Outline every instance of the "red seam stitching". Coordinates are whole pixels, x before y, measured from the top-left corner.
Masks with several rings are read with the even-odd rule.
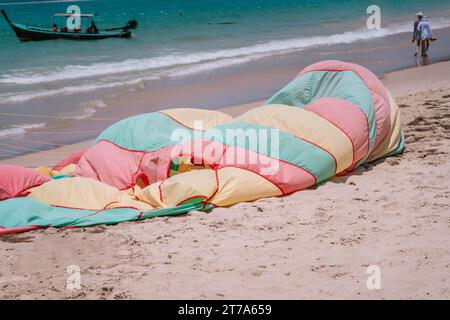
[[[195,195],[197,196],[193,196],[186,198],[175,205],[176,206],[182,205],[184,203],[190,200],[198,198],[207,198],[207,196],[203,195]]]
[[[227,165],[220,168],[220,169],[228,167],[231,167],[240,169],[248,171],[253,173],[265,179],[272,184],[278,188],[282,194],[283,195],[285,194],[281,187],[279,185],[272,181],[268,178],[264,176],[257,172],[251,170],[247,168],[243,168],[236,165]]]
[[[160,198],[160,202],[163,203],[163,198],[162,187],[162,183],[167,180],[163,180],[162,182],[161,180],[161,184],[160,182],[158,186]]]
[[[325,152],[329,154],[333,159],[335,164],[335,168],[333,176],[335,173],[336,175],[337,165],[337,160],[333,154],[329,151],[323,147],[305,138],[294,135],[297,138],[315,146],[321,149]],[[353,149],[353,145],[352,143],[352,147]]]
[[[384,96],[378,92],[378,88],[374,88],[368,85],[364,78],[361,75],[358,71],[351,69],[346,68],[342,69],[334,69],[328,68],[330,69],[324,68],[326,69],[316,69],[310,70],[305,72],[304,69],[297,77],[297,78],[306,74],[309,73],[317,71],[331,71],[336,72],[349,71],[353,71],[362,80],[369,90],[371,90],[384,98]],[[370,146],[370,128],[368,120],[367,115],[363,112],[367,120],[368,128],[368,151],[366,156],[370,155],[369,154]],[[373,95],[375,95],[371,92],[372,99],[372,103],[374,108],[374,113],[376,116],[375,104],[374,106]],[[388,98],[388,103],[389,109],[391,108],[389,99]],[[375,115],[375,117],[375,128],[377,124],[376,117]],[[387,95],[386,91],[385,94]],[[375,143],[376,145],[376,140]]]
[[[166,113],[162,111],[158,111],[158,113],[162,114],[168,117],[177,123],[191,130],[198,131],[207,131],[205,130],[197,130],[184,124],[178,120]]]
[[[25,192],[29,190],[30,189],[37,187],[47,182],[52,181],[51,178],[50,180],[40,183],[37,184],[26,188],[22,190],[15,194],[12,198],[15,198],[21,195]]]
[[[311,110],[305,109],[308,111],[312,112],[318,116],[334,125],[336,127],[348,137],[351,142],[352,146],[352,150],[353,154],[352,159],[352,164],[347,168],[345,170],[352,166],[355,162],[355,143],[347,132],[343,129],[337,124],[331,120],[326,118],[323,116]],[[367,143],[367,155],[369,151],[370,142],[370,138],[369,136],[370,134],[370,130],[367,116],[365,114],[361,109],[356,106],[355,106],[357,110],[359,110],[363,115],[366,120],[367,126],[367,133],[368,131],[367,138],[368,136]]]

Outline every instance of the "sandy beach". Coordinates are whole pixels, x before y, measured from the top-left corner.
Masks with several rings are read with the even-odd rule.
[[[449,112],[450,102],[450,61],[427,66],[389,73],[382,79],[399,104],[407,147],[403,155],[364,165],[348,176],[337,177],[316,187],[281,198],[272,198],[215,209],[211,213],[193,212],[180,217],[158,218],[113,226],[58,230],[53,228],[0,237],[0,299],[311,299],[336,299],[343,298],[366,299],[450,299],[450,235],[450,218],[448,154],[450,150]],[[84,149],[91,143],[85,142],[2,161],[32,167],[56,162],[71,152]],[[82,288],[78,290],[66,290],[67,268],[70,264],[80,266]],[[381,290],[369,290],[366,285],[367,266],[379,266],[381,273]],[[257,102],[221,109],[234,116],[261,103]]]

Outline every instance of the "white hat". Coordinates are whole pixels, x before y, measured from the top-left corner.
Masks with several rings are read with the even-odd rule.
[[[418,12],[416,15],[416,16],[421,17],[423,17],[424,16],[422,12]]]

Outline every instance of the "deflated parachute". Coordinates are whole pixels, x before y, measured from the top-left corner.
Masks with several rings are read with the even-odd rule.
[[[6,165],[0,167],[0,234],[46,227],[69,227],[109,224],[152,217],[182,214],[192,210],[208,210],[217,206],[227,206],[266,197],[281,196],[313,186],[336,175],[346,174],[362,164],[383,157],[401,153],[404,147],[397,104],[378,78],[364,67],[339,61],[325,61],[307,67],[292,81],[261,106],[251,110],[234,119],[218,111],[195,109],[172,109],[127,118],[111,126],[99,135],[90,149],[67,157],[51,170],[38,169],[47,176],[32,170],[16,167],[11,171]]]

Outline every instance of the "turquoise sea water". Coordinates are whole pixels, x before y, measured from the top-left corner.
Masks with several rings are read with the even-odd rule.
[[[412,30],[412,22],[417,11],[421,11],[430,16],[434,28],[450,26],[450,1],[434,0],[359,1],[353,0],[325,1],[319,0],[136,0],[57,1],[38,1],[0,0],[0,8],[6,9],[11,19],[16,22],[37,26],[52,26],[52,13],[65,11],[69,4],[79,4],[83,13],[97,13],[95,20],[99,29],[124,25],[134,14],[140,25],[132,39],[112,39],[90,42],[80,42],[64,40],[20,43],[2,17],[0,17],[0,107],[7,104],[10,111],[15,105],[23,111],[24,106],[35,100],[64,95],[82,94],[100,89],[140,83],[165,77],[184,77],[194,74],[245,63],[263,58],[290,53],[300,52],[311,47],[348,43],[382,37]],[[43,121],[12,123],[5,116],[0,121],[0,137],[43,126]],[[366,27],[367,7],[373,3],[381,7],[382,30],[369,31]],[[87,113],[79,118],[88,117],[93,108],[86,108]],[[63,20],[53,20],[60,26]]]
[[[39,84],[47,84],[55,94],[66,91],[91,90],[100,85],[116,85],[121,82],[158,77],[162,74],[180,74],[200,71],[243,62],[265,56],[322,44],[352,42],[357,40],[411,29],[410,24],[415,12],[421,10],[430,13],[436,24],[450,24],[450,2],[430,0],[423,9],[423,1],[412,0],[404,1],[356,1],[342,0],[338,1],[310,0],[199,0],[195,1],[173,0],[100,0],[76,2],[85,13],[97,13],[96,23],[100,27],[121,26],[134,15],[139,22],[139,28],[134,31],[135,37],[130,40],[113,39],[96,42],[80,42],[60,41],[33,43],[19,43],[3,19],[0,23],[0,102],[25,99],[38,95]],[[19,5],[13,0],[2,0],[0,6],[7,9],[13,21],[40,26],[51,26],[53,12],[64,12],[71,2],[39,3],[32,1],[19,1],[31,3]],[[382,25],[386,30],[374,34],[365,29],[366,9],[370,4],[379,4],[382,10]],[[56,19],[59,24],[64,21]]]

